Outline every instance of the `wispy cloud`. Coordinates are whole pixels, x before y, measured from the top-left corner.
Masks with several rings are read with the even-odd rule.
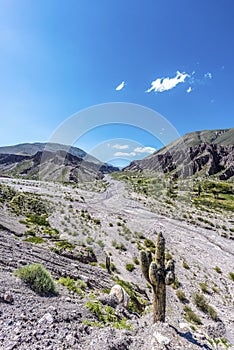
[[[138,147],[134,149],[134,152],[139,153],[146,153],[151,154],[155,152],[156,150],[155,148],[151,147]]]
[[[204,74],[204,78],[208,79],[212,79],[212,74],[209,72],[208,72]]]
[[[187,93],[191,93],[192,89],[191,85],[186,91]]]
[[[113,154],[115,155],[113,156],[118,157],[131,157],[136,156],[136,153],[134,152],[128,152],[130,153],[126,152],[117,152]]]
[[[182,73],[178,71],[177,70],[176,76],[171,78],[170,77],[162,78],[158,78],[151,83],[151,86],[146,92],[150,93],[152,91],[157,92],[161,92],[173,89],[174,88],[180,83],[184,83],[186,78],[190,77],[190,75],[186,73]]]
[[[122,90],[126,84],[123,80],[116,88],[115,90],[118,91]]]
[[[111,147],[115,149],[121,149],[119,150],[124,149],[128,149],[129,147],[130,146],[126,144],[124,145],[116,144]]]

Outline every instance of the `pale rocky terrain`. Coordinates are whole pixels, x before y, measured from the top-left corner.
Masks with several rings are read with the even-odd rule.
[[[210,343],[209,339],[226,338],[229,348],[234,348],[234,283],[229,277],[229,273],[234,271],[234,255],[233,240],[222,237],[217,231],[194,225],[180,219],[171,217],[164,212],[157,201],[143,198],[139,201],[139,195],[129,193],[124,183],[112,179],[107,174],[104,181],[97,181],[90,185],[78,187],[53,183],[28,180],[1,178],[1,183],[14,187],[17,191],[39,194],[41,198],[47,200],[52,209],[49,218],[50,225],[59,230],[60,236],[79,246],[85,245],[93,249],[97,260],[96,267],[68,256],[61,256],[48,249],[53,244],[50,240],[37,245],[23,241],[26,226],[18,221],[24,217],[16,216],[3,206],[0,213],[0,332],[0,350],[20,349],[102,349],[109,350],[140,349],[144,350],[173,349],[226,349],[225,345]],[[155,240],[155,232],[163,231],[167,248],[175,261],[176,273],[181,289],[186,295],[188,306],[202,319],[202,325],[195,326],[185,320],[184,305],[176,296],[176,289],[167,287],[166,324],[159,323],[152,325],[152,315],[150,307],[151,295],[138,265],[133,262],[139,254],[137,242],[143,245],[144,238]],[[83,324],[83,320],[93,320],[94,317],[85,306],[92,293],[99,299],[106,288],[110,289],[115,284],[114,275],[137,285],[148,305],[143,315],[136,314],[117,306],[117,312],[129,319],[128,323],[132,325],[132,330],[121,330],[110,327],[100,328]],[[59,293],[56,297],[43,297],[36,294],[18,278],[13,273],[16,268],[32,262],[40,262],[49,270],[55,279],[68,275],[73,278],[85,281],[89,287],[85,296],[70,292],[66,287],[58,285]],[[200,291],[199,283],[206,283],[208,290],[205,296],[211,306],[217,311],[219,321],[214,321],[195,307],[193,300],[193,294]],[[103,264],[108,253],[117,270],[110,275],[99,264]],[[4,302],[4,293],[11,291],[14,299],[12,303]],[[133,263],[135,268],[132,272],[126,270],[126,263]],[[221,272],[216,271],[217,266]]]

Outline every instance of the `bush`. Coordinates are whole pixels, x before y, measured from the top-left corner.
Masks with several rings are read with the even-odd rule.
[[[82,280],[78,279],[79,280],[75,280],[71,278],[69,277],[71,276],[66,276],[68,277],[63,277],[59,278],[58,283],[59,283],[67,288],[67,289],[80,295],[82,295],[82,290],[84,290],[87,288],[87,284]]]
[[[198,293],[194,295],[194,301],[196,305],[199,309],[205,313],[209,314],[212,319],[214,320],[218,320],[218,317],[216,312],[207,302],[206,298],[201,294],[198,294]]]
[[[187,299],[185,293],[181,290],[177,290],[176,293],[176,295],[178,298],[182,303],[186,303],[187,301]]]
[[[17,270],[16,269],[15,275],[20,278],[30,286],[30,288],[36,292],[41,295],[53,294],[57,294],[56,287],[55,283],[51,277],[50,273],[40,264],[31,264],[26,266],[22,267]]]
[[[151,239],[147,238],[144,240],[144,245],[148,248],[154,250],[155,250],[155,245],[153,241]]]
[[[189,265],[185,262],[187,261],[183,261],[183,262],[182,266],[186,269],[189,269]]]
[[[42,237],[38,236],[35,236],[31,237],[24,239],[24,241],[36,244],[40,244],[45,242],[45,241]]]
[[[222,273],[221,269],[217,266],[213,269],[218,273],[221,274]]]
[[[133,260],[136,265],[139,265],[140,264],[139,260],[135,255],[133,259]]]
[[[189,322],[191,322],[197,325],[201,325],[202,323],[201,319],[192,311],[190,307],[186,306],[184,308],[185,315],[185,319]]]
[[[199,284],[200,288],[203,293],[209,293],[208,288],[208,287],[207,283],[202,282],[200,283]]]
[[[214,310],[212,306],[208,305],[207,308],[207,312],[214,321],[217,321],[218,320],[218,316],[216,311]]]
[[[127,264],[126,265],[126,270],[132,272],[135,268],[134,264],[129,263]]]
[[[234,281],[234,273],[232,272],[230,272],[229,275],[230,280]]]
[[[206,312],[207,312],[207,302],[204,296],[201,294],[196,293],[194,296],[194,301],[196,305],[201,311]]]

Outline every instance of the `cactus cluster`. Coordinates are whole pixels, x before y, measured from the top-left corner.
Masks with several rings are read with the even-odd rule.
[[[165,267],[165,240],[161,232],[156,235],[155,256],[153,260],[151,250],[141,251],[140,254],[140,263],[143,274],[147,281],[152,286],[153,298],[153,307],[154,315],[153,319],[154,323],[159,321],[164,322],[165,320],[166,296],[166,285],[169,285],[173,283],[175,279],[174,264],[174,260],[169,260]]]

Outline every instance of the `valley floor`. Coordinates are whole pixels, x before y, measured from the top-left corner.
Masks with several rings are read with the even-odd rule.
[[[3,205],[0,214],[0,296],[9,291],[14,295],[14,301],[11,305],[0,300],[0,350],[20,349],[104,349],[108,350],[121,349],[140,349],[144,350],[171,349],[225,349],[226,341],[230,348],[234,348],[234,318],[233,314],[234,292],[234,283],[230,278],[230,273],[234,272],[234,254],[233,241],[222,237],[213,231],[162,215],[158,204],[155,200],[153,211],[149,206],[129,195],[124,183],[112,179],[107,175],[105,180],[92,188],[77,188],[67,185],[27,180],[1,178],[1,183],[12,187],[21,194],[30,193],[39,194],[41,199],[46,200],[52,208],[49,218],[50,226],[59,230],[60,238],[78,246],[92,249],[98,261],[94,264],[73,260],[72,256],[58,255],[53,249],[55,244],[50,240],[37,244],[24,241],[27,228],[23,222],[24,216],[12,213],[7,206]],[[139,250],[155,239],[155,232],[163,231],[168,252],[176,262],[177,287],[167,287],[167,306],[166,323],[152,325],[150,308],[143,316],[127,314],[133,330],[121,330],[110,327],[100,328],[82,324],[83,320],[92,318],[85,305],[93,293],[97,299],[104,289],[110,289],[115,283],[113,276],[135,284],[151,298],[150,294],[137,262]],[[49,270],[55,279],[65,275],[86,281],[90,288],[86,295],[73,294],[65,287],[59,285],[59,295],[52,298],[39,297],[12,274],[16,268],[34,262],[40,262]],[[218,315],[218,321],[214,321],[206,314],[197,308],[193,301],[194,293],[202,293]],[[202,325],[198,326],[191,323],[185,318],[184,304],[179,300],[176,292],[182,290],[186,296],[187,304],[201,319]],[[106,255],[110,256],[116,270],[110,276],[103,267]],[[168,345],[159,344],[158,333],[168,338]],[[132,271],[126,268],[127,264],[133,265]],[[214,338],[220,343],[215,345]]]

